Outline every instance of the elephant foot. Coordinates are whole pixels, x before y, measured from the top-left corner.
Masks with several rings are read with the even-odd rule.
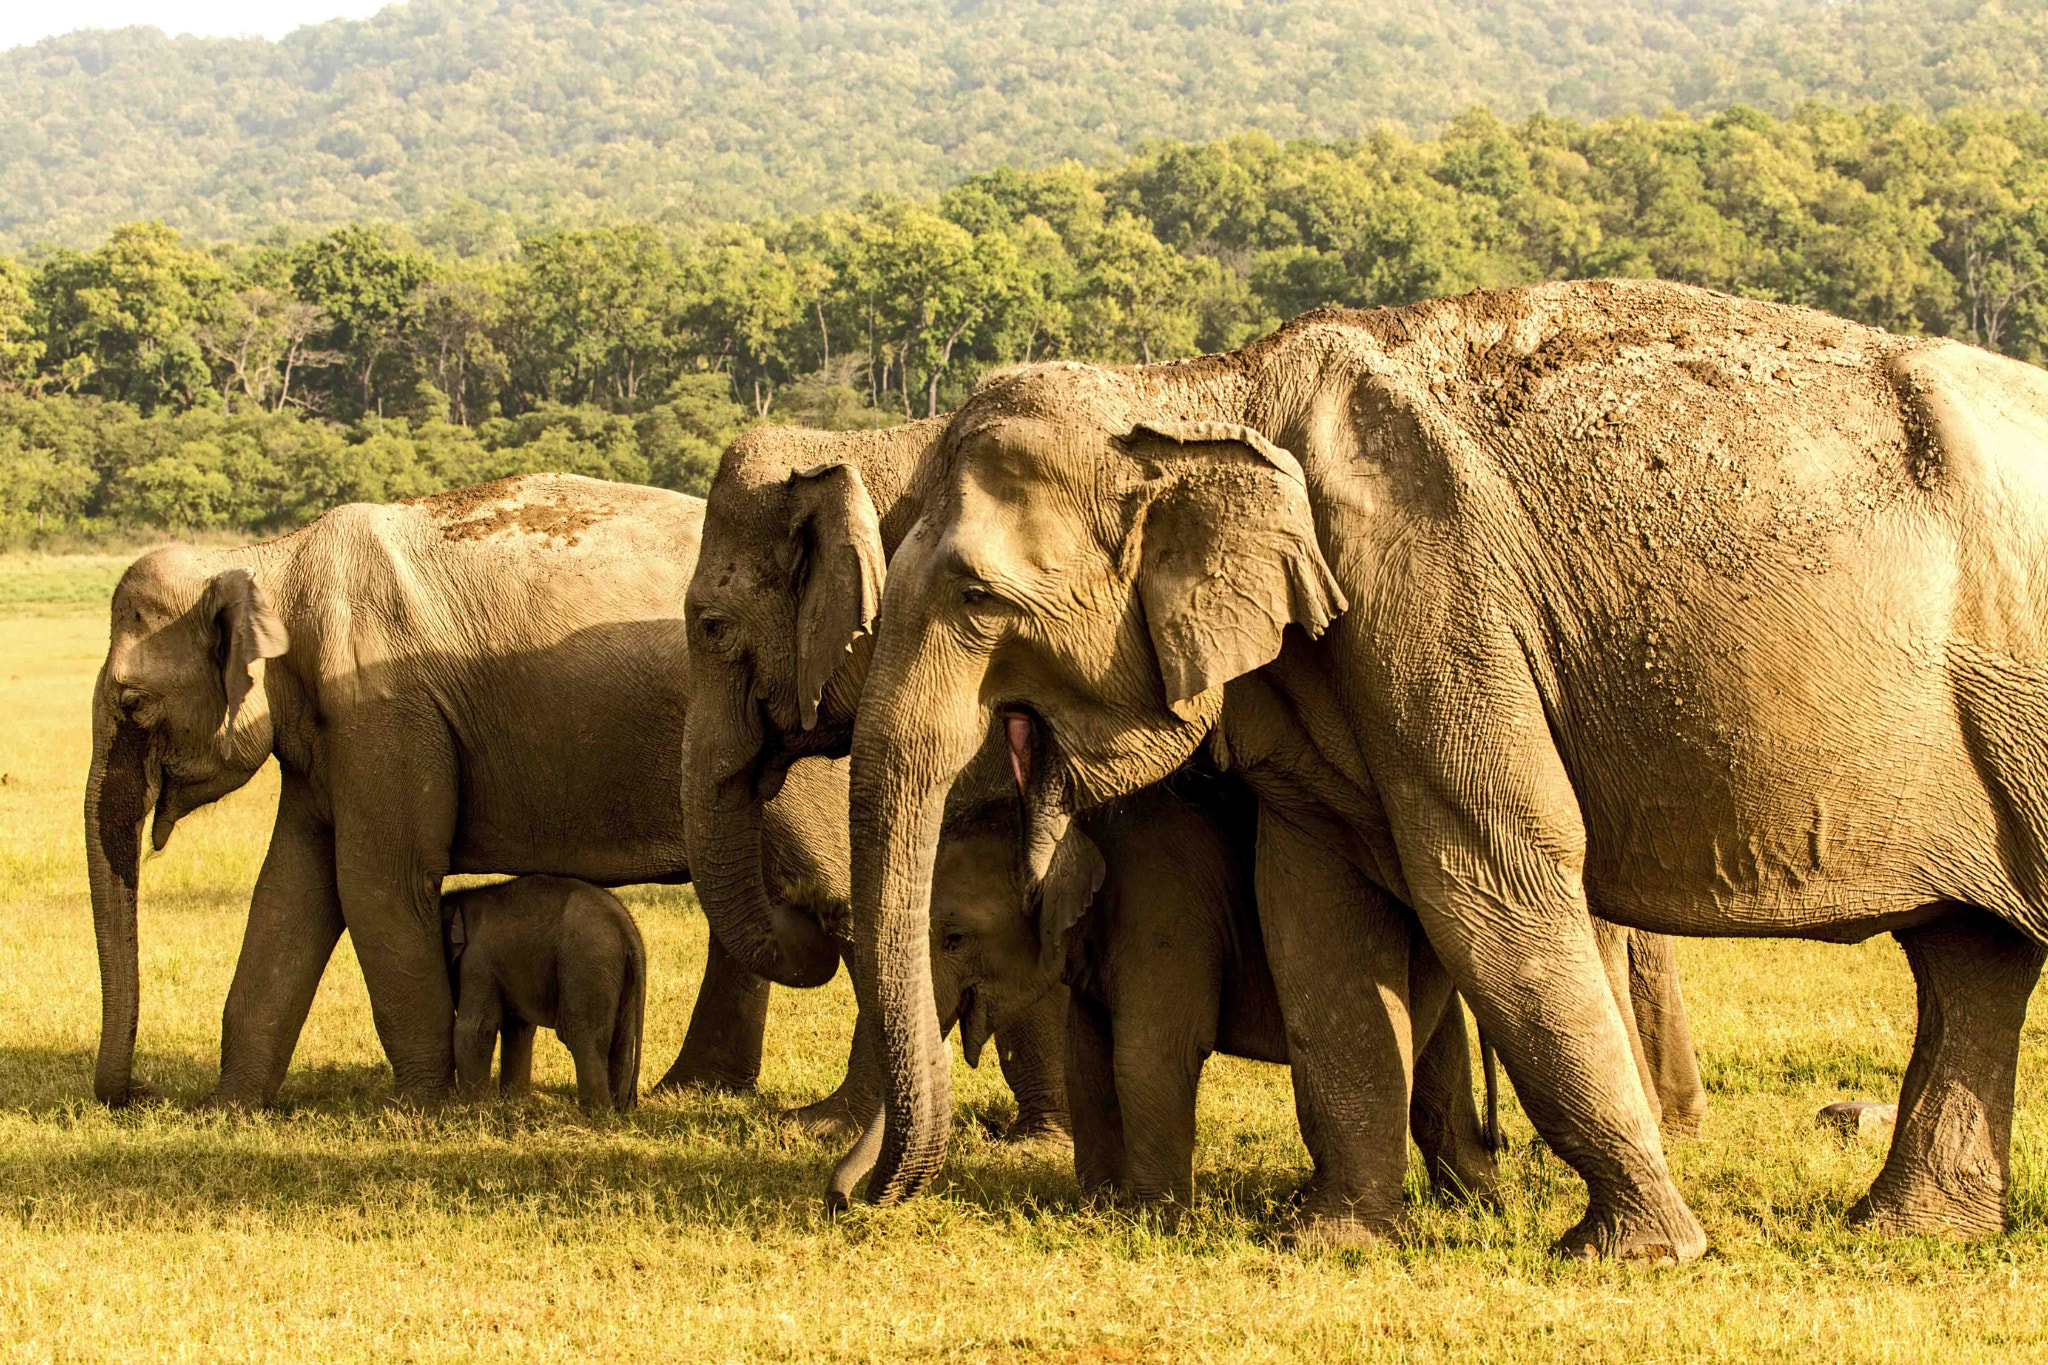
[[[1630,1260],[1673,1266],[1698,1259],[1706,1250],[1707,1238],[1696,1218],[1674,1193],[1672,1204],[1659,1215],[1644,1211],[1627,1212],[1595,1202],[1582,1220],[1562,1237],[1552,1250],[1563,1258],[1592,1260],[1603,1259]]]
[[[170,1098],[155,1087],[139,1082],[132,1082],[123,1094],[107,1098],[104,1102],[109,1109],[117,1110],[134,1107],[140,1107],[168,1103]]]
[[[678,1056],[676,1061],[652,1088],[650,1094],[660,1094],[696,1090],[717,1093],[748,1093],[754,1090],[758,1076],[686,1056]]]
[[[849,1141],[858,1138],[863,1130],[863,1123],[854,1116],[851,1106],[836,1094],[805,1106],[784,1111],[778,1117],[779,1124],[785,1130],[807,1138],[823,1142]]]
[[[2002,1191],[1973,1198],[1958,1198],[1929,1182],[1925,1191],[1902,1191],[1876,1185],[1847,1212],[1849,1226],[1892,1236],[1935,1236],[1969,1241],[1996,1235],[2006,1230],[2006,1209]]]
[[[218,1086],[192,1105],[193,1111],[215,1113],[253,1113],[269,1106],[269,1100],[261,1095]]]
[[[1425,1162],[1428,1178],[1436,1196],[1448,1202],[1478,1205],[1498,1204],[1498,1164],[1493,1155],[1481,1148],[1469,1151],[1461,1151]]]
[[[1283,1247],[1297,1252],[1312,1253],[1333,1250],[1364,1249],[1401,1242],[1407,1222],[1401,1215],[1367,1215],[1356,1212],[1320,1212],[1305,1208],[1289,1216],[1279,1227],[1278,1240]]]
[[[1071,1145],[1073,1139],[1066,1115],[1062,1113],[1035,1113],[1021,1115],[997,1133],[991,1133],[1000,1141],[1013,1144],[1042,1142]]]

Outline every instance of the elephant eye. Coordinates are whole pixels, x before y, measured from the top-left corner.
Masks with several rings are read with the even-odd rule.
[[[724,635],[727,623],[720,618],[707,616],[700,621],[700,631],[705,639],[713,641],[719,640]]]
[[[978,583],[969,583],[961,588],[960,597],[963,603],[970,606],[980,605],[993,600],[993,594],[984,586]]]
[[[964,944],[964,935],[957,933],[950,933],[945,935],[942,944],[943,950],[949,952],[958,951]]]

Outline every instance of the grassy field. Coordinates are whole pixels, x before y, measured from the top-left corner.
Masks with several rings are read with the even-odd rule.
[[[844,978],[817,993],[778,993],[760,1094],[656,1099],[625,1122],[591,1127],[574,1110],[568,1054],[544,1038],[537,1056],[540,1099],[419,1116],[386,1107],[389,1084],[351,952],[337,951],[276,1112],[241,1119],[186,1112],[216,1069],[219,1017],[274,799],[274,774],[181,825],[175,842],[144,867],[141,1074],[175,1102],[113,1115],[89,1100],[99,998],[79,830],[90,686],[105,642],[104,597],[124,557],[0,557],[0,970],[0,1359],[749,1360],[1809,1359],[1966,1360],[2048,1356],[2041,1288],[2048,1263],[2048,1035],[2030,1026],[2020,1071],[2015,1232],[1982,1245],[1881,1240],[1848,1233],[1841,1216],[1880,1165],[1883,1150],[1816,1130],[1814,1111],[1837,1098],[1894,1098],[1910,1044],[1911,984],[1895,945],[1685,943],[1680,950],[1713,1105],[1704,1137],[1672,1152],[1678,1176],[1714,1241],[1706,1261],[1675,1271],[1558,1264],[1544,1248],[1582,1209],[1582,1187],[1565,1167],[1528,1146],[1529,1128],[1511,1106],[1506,1208],[1482,1214],[1431,1204],[1412,1181],[1416,1236],[1404,1247],[1307,1257],[1276,1249],[1270,1232],[1304,1161],[1281,1071],[1219,1058],[1203,1095],[1199,1212],[1173,1236],[1124,1215],[1078,1209],[1065,1149],[999,1146],[973,1120],[1007,1109],[999,1074],[957,1068],[962,1119],[939,1194],[900,1209],[828,1218],[817,1195],[838,1149],[779,1136],[773,1115],[835,1084],[852,1013]],[[687,891],[631,892],[653,959],[646,1069],[657,1076],[682,1040],[706,931]]]

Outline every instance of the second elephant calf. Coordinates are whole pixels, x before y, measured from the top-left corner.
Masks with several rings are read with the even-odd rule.
[[[509,1097],[529,1090],[535,1027],[552,1028],[574,1058],[580,1103],[586,1112],[626,1111],[636,1103],[646,972],[644,944],[633,918],[614,894],[578,879],[536,875],[443,896],[441,907],[451,982],[455,992],[454,1053],[460,1090],[472,1099],[488,1091],[494,1052],[503,1037],[498,1091]]]

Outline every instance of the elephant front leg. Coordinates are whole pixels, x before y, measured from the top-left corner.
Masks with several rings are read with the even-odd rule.
[[[1290,1237],[1301,1246],[1373,1242],[1401,1227],[1413,1047],[1409,1014],[1409,918],[1399,905],[1370,885],[1333,851],[1332,840],[1309,833],[1275,811],[1261,810],[1256,871],[1259,917],[1287,1036],[1298,1120],[1316,1172]]]
[[[303,776],[284,775],[272,839],[254,889],[242,948],[223,1012],[221,1075],[206,1103],[211,1106],[262,1106],[275,1101],[325,968],[344,926],[336,879],[332,831],[314,813],[312,794]]]
[[[481,1100],[489,1095],[493,1057],[505,1018],[502,1004],[489,981],[466,983],[461,1003],[455,1014],[452,1032],[452,1051],[460,1098],[469,1101]]]
[[[404,764],[338,775],[334,794],[336,868],[342,911],[367,986],[375,1028],[391,1065],[400,1099],[435,1104],[448,1097],[454,1078],[452,1039],[453,996],[446,969],[439,904],[455,822],[455,779],[446,737],[408,734]],[[359,741],[334,747],[351,754],[359,766],[389,751],[390,745]]]
[[[1643,1083],[1645,1097],[1652,1116],[1662,1129],[1661,1096],[1637,1024],[1633,1001],[1631,948],[1632,930],[1597,917],[1592,921],[1595,940],[1639,1076]]]
[[[1084,1200],[1116,1195],[1126,1189],[1126,1159],[1123,1117],[1118,1093],[1113,1033],[1107,1012],[1096,1003],[1071,994],[1067,1007],[1065,1076],[1077,1179]]]
[[[1065,1084],[1065,1035],[1068,1006],[1066,989],[1048,990],[1033,1007],[992,1035],[1003,1074],[1017,1102],[1017,1116],[1003,1135],[1005,1141],[1026,1141],[1044,1138],[1067,1140],[1071,1131]]]
[[[1896,935],[1907,953],[1918,995],[1918,1023],[1913,1054],[1904,1080],[1897,1126],[1886,1164],[1868,1193],[1850,1212],[1850,1221],[1897,1233],[1978,1236],[2002,1231],[2006,1221],[2012,1111],[2019,1041],[2028,1002],[2042,968],[2045,950],[1986,913],[1970,909]]]
[[[715,933],[709,935],[705,969],[682,1048],[674,1062],[654,1088],[656,1092],[692,1088],[720,1091],[748,1091],[755,1087],[760,1072],[770,999],[770,982],[747,970],[725,949]]]

